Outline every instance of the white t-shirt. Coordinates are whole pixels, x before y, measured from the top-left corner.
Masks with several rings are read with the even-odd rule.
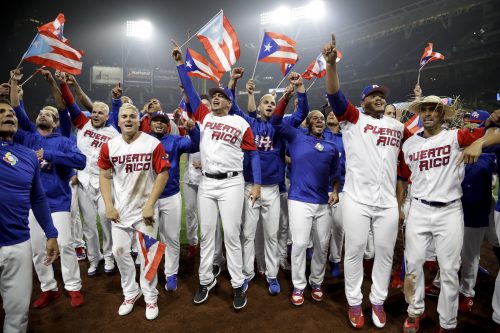
[[[130,144],[124,141],[121,135],[110,140],[102,146],[98,164],[99,168],[107,170],[111,168],[113,176],[112,183],[114,191],[114,206],[118,210],[121,222],[116,226],[130,227],[136,223],[142,221],[142,210],[151,193],[154,182],[157,174],[170,167],[168,158],[160,141],[150,135],[141,132],[140,136]]]

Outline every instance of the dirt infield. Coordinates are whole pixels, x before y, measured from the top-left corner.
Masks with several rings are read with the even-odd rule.
[[[344,293],[344,279],[334,279],[327,274],[325,285],[326,296],[323,302],[315,302],[306,290],[304,306],[294,307],[290,302],[292,285],[289,277],[281,272],[279,278],[282,290],[280,295],[273,297],[268,294],[267,285],[263,277],[257,277],[250,285],[247,295],[248,304],[244,310],[237,312],[232,309],[232,290],[226,269],[218,279],[218,284],[211,292],[207,302],[201,305],[194,305],[192,299],[198,284],[198,260],[190,261],[186,259],[186,249],[182,248],[180,270],[178,277],[178,288],[176,292],[166,292],[163,288],[166,279],[161,273],[158,286],[160,292],[159,303],[160,315],[155,321],[147,321],[144,316],[145,306],[143,299],[139,300],[130,316],[119,317],[117,311],[122,299],[119,273],[106,276],[101,265],[96,276],[91,278],[86,276],[88,262],[80,262],[83,279],[85,302],[83,307],[76,309],[71,308],[69,298],[64,294],[51,305],[41,310],[30,309],[28,332],[122,332],[286,332],[353,332],[346,315],[347,305]],[[483,244],[481,264],[494,274],[488,277],[480,276],[476,288],[475,304],[472,313],[459,315],[458,332],[495,332],[496,326],[491,319],[492,310],[491,301],[498,264],[489,245]],[[406,304],[401,291],[392,289],[386,304],[387,324],[383,332],[401,332],[403,322],[406,317]],[[437,332],[439,323],[436,311],[437,299],[428,297],[425,302],[430,317],[422,322],[421,332]],[[363,282],[365,325],[362,331],[371,332],[382,332],[372,325],[370,307],[368,298],[370,281]],[[39,285],[35,274],[32,301],[39,295]],[[59,270],[56,275],[61,289],[62,280]],[[3,326],[3,313],[1,318]]]

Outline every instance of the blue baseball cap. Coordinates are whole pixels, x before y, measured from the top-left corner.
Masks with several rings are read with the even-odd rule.
[[[470,113],[469,122],[474,123],[480,124],[488,119],[490,115],[487,111],[483,110],[476,110]]]
[[[154,112],[151,117],[151,121],[155,120],[156,118],[160,118],[165,120],[167,124],[168,124],[170,120],[168,114],[163,112],[164,111],[156,111],[158,112]]]
[[[385,99],[389,94],[389,90],[387,87],[375,85],[369,85],[363,89],[361,96],[361,101],[362,101],[368,96],[376,92],[381,92],[384,96]]]

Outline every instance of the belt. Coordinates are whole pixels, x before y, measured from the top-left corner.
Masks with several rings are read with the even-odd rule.
[[[413,198],[423,203],[432,207],[435,207],[440,208],[445,207],[457,201],[458,201],[458,199],[448,202],[441,202],[429,201],[417,198]]]
[[[219,180],[230,178],[234,177],[238,175],[238,172],[234,171],[225,173],[212,174],[202,171],[202,174],[206,177]]]

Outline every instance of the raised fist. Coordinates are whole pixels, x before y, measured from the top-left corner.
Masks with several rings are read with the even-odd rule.
[[[21,69],[23,68],[17,68],[19,69],[11,70],[10,73],[11,80],[18,82],[22,79],[23,75],[22,73],[21,75]]]
[[[289,80],[291,84],[292,84],[295,86],[299,86],[303,84],[303,82],[302,78],[300,74],[296,72],[291,72],[288,77]]]
[[[46,69],[42,70],[41,69],[41,74],[45,79],[47,82],[51,83],[55,81],[53,75],[52,77],[52,73],[48,70],[44,70]]]
[[[244,72],[244,68],[242,67],[237,67],[233,69],[231,73],[231,79],[236,80],[240,79],[243,76]]]
[[[251,79],[249,81],[248,79],[246,86],[247,92],[250,96],[251,95],[254,93],[255,89],[255,84],[253,80]]]

